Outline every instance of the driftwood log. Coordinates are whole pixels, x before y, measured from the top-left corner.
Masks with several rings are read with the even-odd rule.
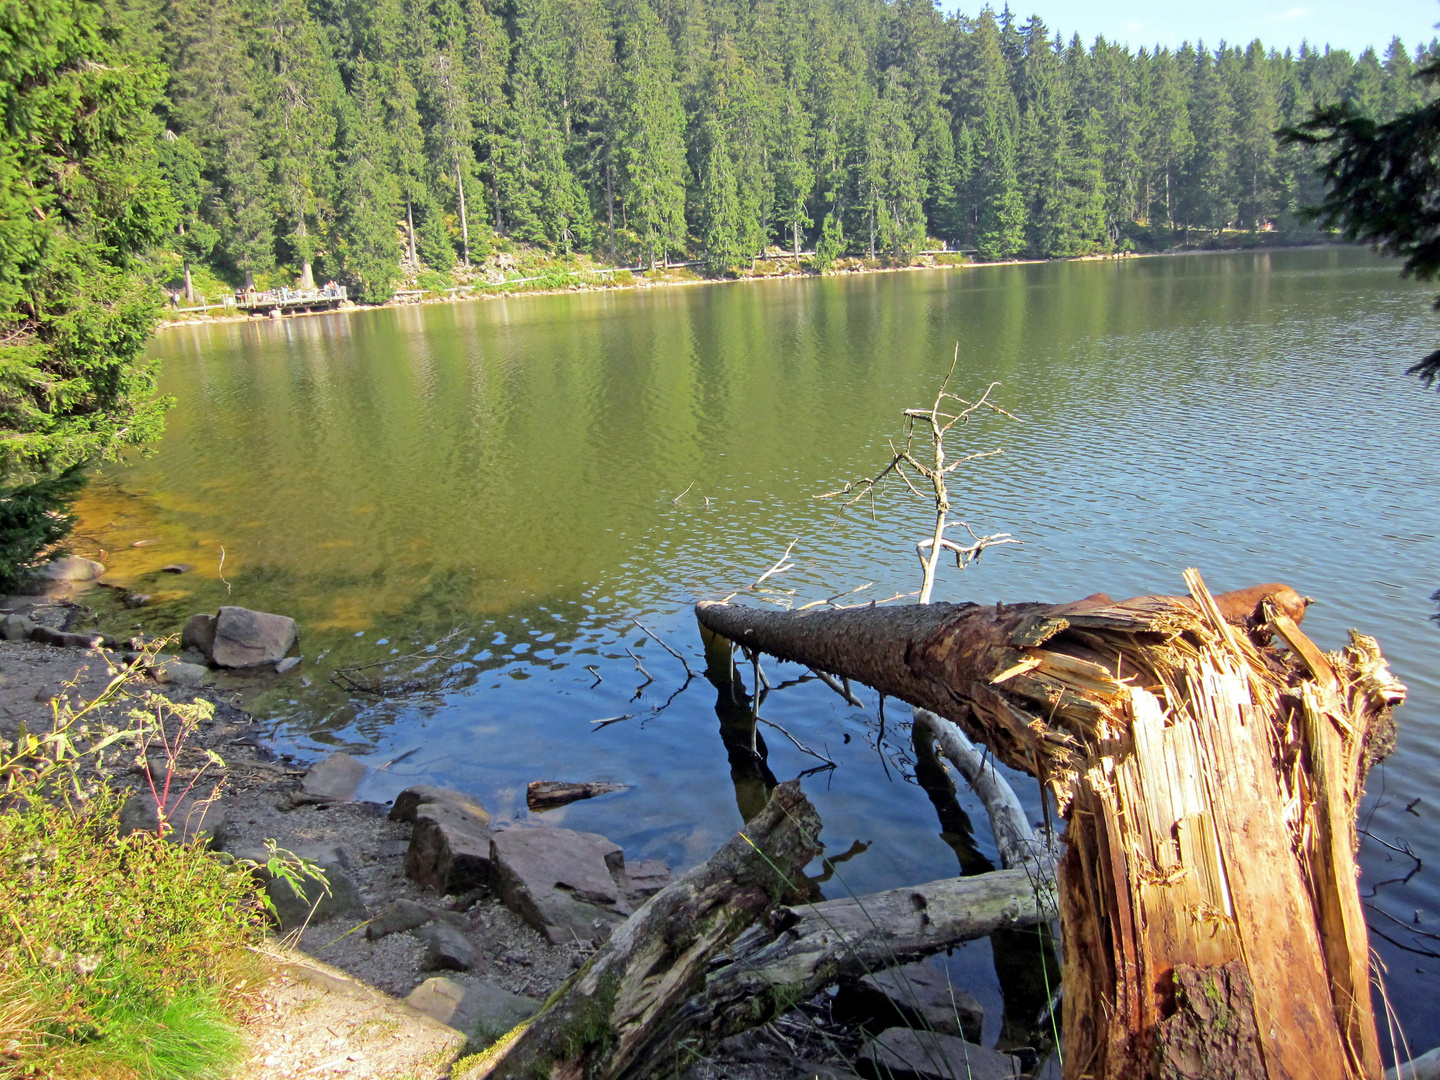
[[[530,1022],[516,1029],[458,1075],[456,1080],[534,1080],[613,1080],[674,1075],[725,1037],[760,1025],[833,984],[918,959],[1003,929],[1036,925],[1054,912],[1053,881],[1036,887],[1031,874],[1022,869],[945,880],[848,899],[810,903],[786,903],[806,888],[802,870],[819,851],[820,820],[794,780],[777,786],[763,810],[712,857],[648,900]]]
[[[1102,595],[1072,604],[899,606],[776,612],[720,603],[697,605],[701,625],[745,647],[853,679],[952,721],[1006,764],[1037,776],[1053,795],[1066,826],[1058,883],[1064,954],[1064,1077],[1129,1080],[1142,1077],[1379,1080],[1381,1063],[1370,996],[1368,940],[1357,889],[1355,814],[1368,768],[1394,744],[1391,711],[1405,696],[1373,640],[1354,632],[1342,651],[1324,655],[1298,628],[1306,602],[1286,586],[1268,585],[1214,598],[1194,570],[1185,573],[1190,597],[1143,597],[1117,603]]]

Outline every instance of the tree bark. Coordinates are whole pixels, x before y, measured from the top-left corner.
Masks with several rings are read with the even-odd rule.
[[[1394,743],[1390,710],[1404,698],[1373,640],[1353,632],[1343,652],[1324,656],[1298,628],[1305,602],[1278,584],[1214,598],[1190,570],[1190,597],[1094,598],[1068,605],[937,605],[772,612],[710,602],[696,607],[702,625],[745,646],[860,681],[951,720],[1009,766],[1037,775],[1053,795],[1067,827],[1058,880],[1064,945],[1064,1075],[1068,1080],[1152,1077],[1379,1078],[1381,1069],[1368,983],[1370,957],[1353,864],[1355,814],[1367,768]],[[1226,1042],[1202,1029],[1229,1022]],[[1277,634],[1290,649],[1285,654],[1265,644]]]
[[[1055,910],[1054,881],[1036,882],[1025,869],[950,879],[848,899],[788,905],[779,900],[803,880],[803,867],[818,850],[819,819],[794,780],[778,786],[766,808],[712,858],[645,903],[530,1024],[502,1041],[456,1080],[545,1077],[626,1080],[669,1075],[728,1036],[759,1026],[835,983],[915,960],[1002,929],[1035,926]]]
[[[712,958],[721,953],[754,924],[778,917],[807,864],[821,851],[819,817],[801,792],[798,780],[779,785],[762,811],[712,857],[648,900],[519,1034],[498,1044],[482,1068],[466,1074],[467,1079],[524,1080],[537,1076],[593,1080],[653,1075],[685,1061],[693,1026],[679,1007],[703,988]]]

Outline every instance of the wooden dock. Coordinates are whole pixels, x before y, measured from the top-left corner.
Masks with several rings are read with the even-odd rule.
[[[264,291],[237,292],[232,304],[236,309],[251,314],[285,314],[334,310],[349,300],[347,286],[336,285],[321,289],[305,290],[284,288]]]

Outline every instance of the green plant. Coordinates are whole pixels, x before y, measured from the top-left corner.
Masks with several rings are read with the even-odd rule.
[[[53,549],[69,532],[76,519],[70,508],[87,480],[83,466],[76,465],[54,476],[20,487],[0,491],[0,590],[12,590],[18,586],[29,568],[37,562],[41,552],[62,553]]]
[[[124,795],[107,783],[112,766],[160,746],[165,752],[163,768],[151,763],[160,795],[169,789],[176,772],[176,756],[209,707],[178,705],[145,693],[123,729],[106,718],[128,698],[146,658],[113,673],[111,681],[94,700],[73,707],[65,694],[55,699],[49,732],[22,731],[0,746],[0,990],[0,1080],[23,1076],[86,1080],[92,1077],[180,1080],[226,1076],[243,1050],[232,1015],[236,992],[260,973],[250,947],[264,938],[265,908],[249,863],[212,857],[200,843],[174,843],[162,810],[160,830],[118,834],[117,817]]]

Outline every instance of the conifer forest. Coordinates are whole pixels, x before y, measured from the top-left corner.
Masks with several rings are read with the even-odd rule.
[[[1205,233],[1310,229],[1297,214],[1322,194],[1310,147],[1278,144],[1273,132],[1343,100],[1382,120],[1420,103],[1429,91],[1410,74],[1439,48],[1392,41],[1382,55],[1305,47],[1297,53],[1223,43],[1132,51],[1101,39],[1088,44],[1011,12],[947,15],[926,0],[132,0],[112,0],[117,48],[162,74],[156,160],[179,208],[173,250],[237,284],[257,281],[345,281],[359,298],[385,300],[402,277],[466,267],[506,240],[618,262],[691,258],[722,274],[775,247],[823,268],[845,255],[904,263],[928,245],[971,251],[982,261],[1156,249]]]

